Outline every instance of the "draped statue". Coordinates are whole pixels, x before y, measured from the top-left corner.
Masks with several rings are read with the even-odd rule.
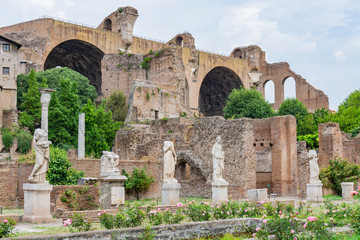
[[[163,182],[166,183],[177,183],[177,181],[175,178],[175,166],[177,162],[177,159],[176,154],[174,149],[174,145],[172,141],[165,141],[163,146],[164,156],[163,160],[164,162],[164,178]]]
[[[35,158],[36,162],[33,168],[32,172],[28,178],[28,180],[32,183],[47,183],[46,178],[46,174],[49,168],[49,159],[50,161],[49,155],[50,153],[49,146],[51,143],[51,141],[48,141],[48,136],[46,132],[42,129],[36,129],[34,133],[33,142],[33,143],[35,150]]]

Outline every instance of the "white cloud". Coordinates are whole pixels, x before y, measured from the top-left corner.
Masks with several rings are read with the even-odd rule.
[[[76,3],[71,0],[67,0],[63,3],[67,6],[70,7],[75,7],[76,5]]]
[[[310,33],[303,34],[299,36],[293,34],[280,32],[278,21],[261,19],[260,17],[262,13],[263,9],[256,7],[241,7],[234,9],[229,13],[223,15],[219,23],[220,33],[221,31],[228,42],[235,46],[244,46],[252,44],[256,44],[266,50],[269,49],[281,53],[285,53],[289,51],[312,51],[316,49],[316,43],[313,39]]]
[[[334,56],[337,60],[342,61],[346,59],[346,57],[343,51],[342,50],[338,50],[334,52]]]
[[[37,7],[41,7],[46,9],[49,10],[53,9],[53,8],[55,5],[56,4],[55,0],[31,0],[29,1],[33,6]]]

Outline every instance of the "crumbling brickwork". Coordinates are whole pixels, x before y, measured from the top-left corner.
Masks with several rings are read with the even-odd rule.
[[[292,116],[286,116],[282,117],[276,117],[264,119],[253,119],[254,129],[254,144],[257,154],[257,164],[256,168],[257,172],[257,188],[265,188],[270,185],[269,191],[276,193],[282,196],[297,196],[297,160],[296,137],[296,119]]]
[[[306,142],[304,141],[301,141],[297,142],[297,166],[298,174],[297,172],[298,184],[298,188],[297,186],[298,192],[298,197],[302,198],[306,198],[307,194],[307,183],[309,183],[310,175],[310,170],[308,157],[308,153],[306,147]]]
[[[359,164],[360,162],[360,134],[353,138],[347,134],[341,131],[338,123],[326,123],[318,125],[319,143],[319,166],[324,167],[328,165],[330,159],[335,159],[339,157],[350,161]]]

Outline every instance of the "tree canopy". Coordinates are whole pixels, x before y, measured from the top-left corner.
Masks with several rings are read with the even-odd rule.
[[[112,93],[110,97],[105,100],[106,101],[105,106],[106,106],[106,110],[109,111],[109,109],[112,113],[112,117],[114,121],[125,121],[127,114],[126,96],[120,91],[116,91]]]
[[[233,89],[229,96],[227,101],[223,110],[223,116],[226,118],[241,118],[245,117],[250,118],[266,118],[270,117],[274,115],[274,111],[269,103],[265,101],[260,92],[252,89],[248,90],[243,88],[239,89]]]
[[[97,97],[97,95],[95,87],[91,85],[89,81],[86,77],[75,71],[68,68],[65,67],[61,68],[54,68],[44,71],[40,71],[35,74],[36,79],[39,84],[43,81],[44,77],[47,81],[48,88],[52,88],[58,90],[60,89],[61,80],[66,79],[70,79],[77,82],[77,86],[78,90],[80,104],[84,106],[89,98],[93,102]],[[31,73],[25,75],[21,74],[17,77],[18,97],[18,106],[17,106],[19,110],[24,110],[21,105],[24,100],[23,94],[26,92],[29,86],[28,81],[29,83],[29,77]]]

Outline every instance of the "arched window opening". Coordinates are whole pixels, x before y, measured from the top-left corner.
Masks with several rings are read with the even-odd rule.
[[[275,91],[274,84],[272,80],[271,80],[264,82],[264,89],[265,97],[264,95],[265,100],[269,102],[270,104],[274,104],[275,102]]]
[[[112,31],[112,21],[110,19],[106,19],[104,23],[104,29],[110,31]]]
[[[178,36],[175,40],[176,45],[183,47],[183,38],[180,36]]]
[[[209,72],[205,77],[200,88],[199,100],[199,104],[200,112],[205,116],[217,116],[222,115],[222,111],[225,105],[227,99],[229,95],[234,88],[238,89],[243,85],[239,76],[232,70],[228,68],[224,67],[216,67]]]
[[[294,79],[295,78],[289,77],[285,79],[283,83],[284,89],[284,100],[288,98],[296,98],[296,83]]]

